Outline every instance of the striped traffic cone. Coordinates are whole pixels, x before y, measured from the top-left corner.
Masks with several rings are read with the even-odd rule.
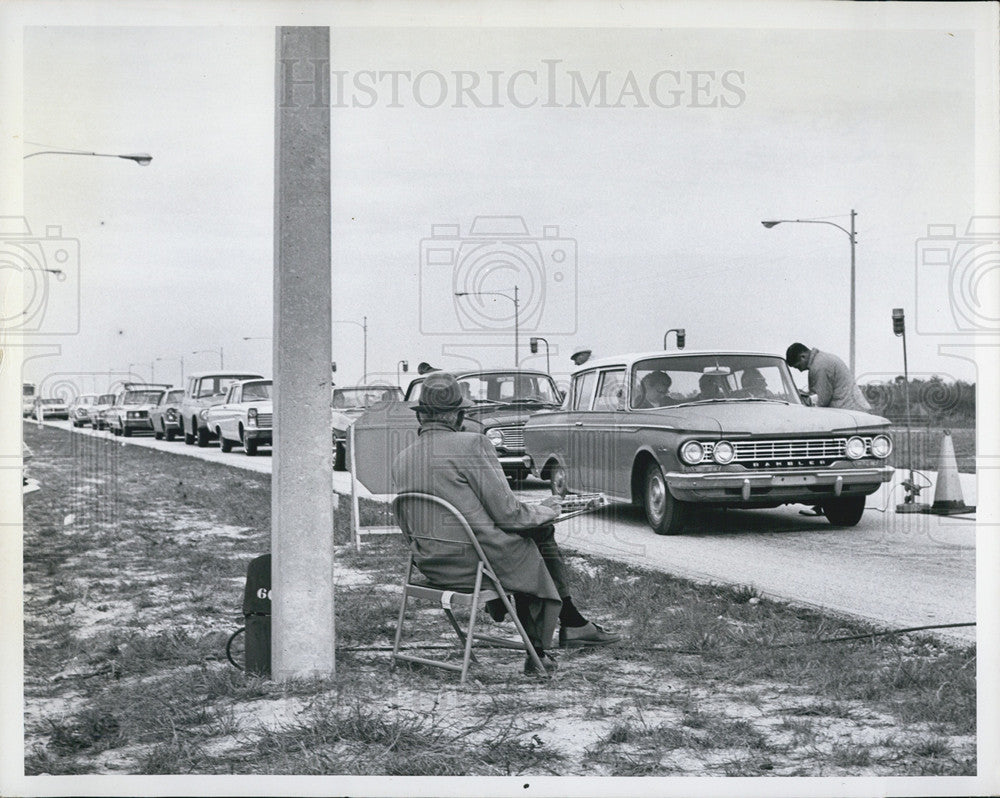
[[[937,514],[954,514],[974,512],[976,507],[965,505],[956,460],[955,453],[950,430],[944,430],[942,444],[939,457],[937,478],[933,504],[925,512]]]

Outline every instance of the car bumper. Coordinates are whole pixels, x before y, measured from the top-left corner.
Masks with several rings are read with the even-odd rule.
[[[737,503],[811,501],[824,497],[848,495],[867,495],[876,491],[880,485],[890,480],[895,469],[886,465],[866,468],[834,468],[822,471],[739,472],[685,473],[665,473],[665,480],[672,496],[677,500],[696,502],[733,502]]]
[[[244,428],[244,438],[247,440],[252,440],[259,444],[271,445],[272,439],[272,429],[250,429]]]
[[[151,420],[147,418],[143,419],[126,419],[122,420],[123,427],[132,430],[142,430],[153,431],[153,426]]]
[[[530,471],[532,463],[531,458],[526,455],[498,455],[498,458],[505,472],[509,473],[513,472],[520,473]]]

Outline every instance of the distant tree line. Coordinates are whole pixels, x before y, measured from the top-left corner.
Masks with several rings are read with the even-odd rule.
[[[946,381],[936,375],[926,379],[912,378],[907,385],[902,375],[889,382],[871,383],[861,386],[874,412],[900,424],[906,420],[906,399],[908,394],[911,423],[921,425],[971,427],[975,425],[976,403],[975,383],[960,381]]]

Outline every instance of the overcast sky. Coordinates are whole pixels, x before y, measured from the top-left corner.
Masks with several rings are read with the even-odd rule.
[[[910,373],[976,380],[973,362],[937,353],[950,334],[998,314],[975,303],[1000,293],[996,267],[984,271],[965,232],[971,216],[993,210],[976,202],[976,98],[990,87],[976,81],[975,34],[959,10],[940,9],[930,29],[887,24],[875,5],[835,5],[833,27],[771,26],[757,18],[743,27],[672,27],[667,12],[656,27],[497,28],[340,27],[331,13],[334,318],[358,323],[368,317],[368,372],[395,380],[397,361],[513,363],[512,302],[499,297],[454,300],[455,279],[469,290],[520,292],[522,363],[544,367],[544,353],[531,359],[526,338],[535,333],[550,341],[554,373],[568,371],[570,350],[585,343],[599,355],[660,348],[667,328],[685,327],[689,348],[734,348],[780,352],[797,340],[848,357],[850,238],[827,224],[760,225],[762,219],[818,219],[850,228],[850,209],[857,210],[857,372],[862,380],[886,379],[902,371],[902,347],[891,331],[891,308],[907,309]],[[226,366],[271,371],[271,341],[271,336],[275,36],[273,26],[149,27],[31,27],[24,37],[24,151],[59,148],[154,155],[148,168],[124,160],[46,155],[24,161],[24,212],[37,238],[52,224],[79,243],[79,271],[49,286],[45,324],[60,333],[61,354],[27,362],[25,376],[35,382],[75,379],[83,390],[101,389],[129,366],[139,375],[178,383],[181,371],[217,367],[222,348]],[[522,217],[532,241],[515,270],[512,250],[497,244],[465,259],[473,219],[496,215]],[[362,329],[349,323],[333,325],[339,385],[362,377]],[[955,225],[942,262],[928,264],[928,225]],[[458,225],[458,239],[430,242],[434,225]],[[452,249],[460,274],[431,255]]]

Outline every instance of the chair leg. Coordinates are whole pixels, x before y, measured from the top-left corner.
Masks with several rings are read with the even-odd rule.
[[[396,656],[400,648],[408,595],[405,584],[409,582],[412,574],[413,563],[411,554],[406,571],[406,577],[404,581],[403,593],[398,616],[392,655],[392,661],[391,666],[394,670],[396,666],[397,660]]]
[[[460,680],[460,684],[464,683],[466,677],[470,662],[473,658],[472,647],[474,640],[474,629],[478,607],[482,580],[482,567],[481,563],[477,569],[476,578],[472,601],[470,607],[469,623],[464,642],[465,644],[464,650],[463,665]]]

